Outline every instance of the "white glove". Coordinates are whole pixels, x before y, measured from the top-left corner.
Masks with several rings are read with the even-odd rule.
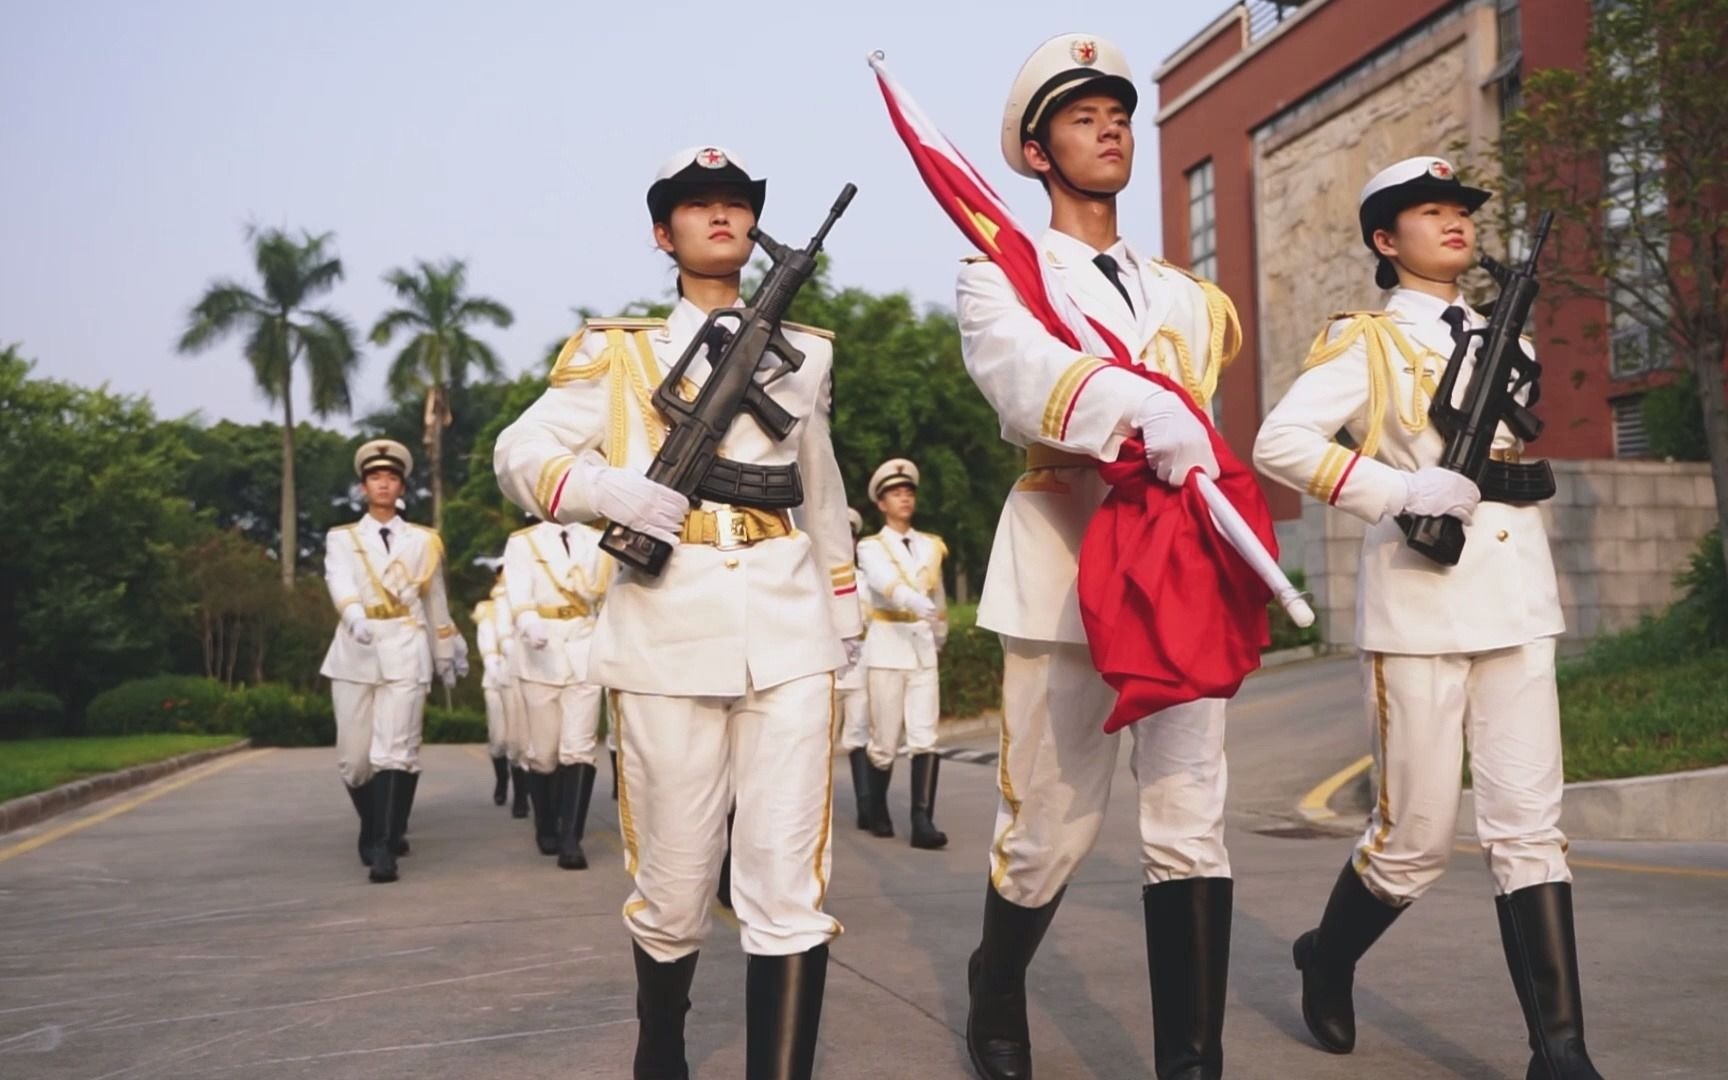
[[[863,646],[862,636],[845,638],[840,641],[845,651],[845,662],[837,674],[836,678],[844,678],[848,676],[854,671],[861,659]]]
[[[458,651],[454,658],[454,671],[456,678],[464,678],[470,673],[470,667],[467,655],[465,649]]]
[[[457,677],[453,659],[438,659],[434,665],[440,682],[448,689],[452,689],[456,686]]]
[[[644,474],[623,468],[607,466],[592,466],[587,478],[591,506],[596,513],[610,521],[672,544],[678,544],[690,505],[689,500],[671,488],[649,479]]]
[[[1405,474],[1406,496],[1402,506],[1392,510],[1393,514],[1406,513],[1418,516],[1452,516],[1467,525],[1472,524],[1474,511],[1480,502],[1481,496],[1477,485],[1461,474],[1438,467],[1427,467]]]
[[[1206,428],[1175,393],[1162,390],[1149,396],[1142,402],[1131,421],[1143,440],[1148,463],[1160,481],[1173,486],[1182,486],[1190,470],[1198,468],[1208,477],[1216,478],[1220,470]]]
[[[934,602],[926,596],[902,586],[901,600],[906,609],[921,620],[933,621],[937,618],[938,610]]]
[[[359,604],[349,604],[342,612],[341,621],[343,627],[360,645],[370,645],[373,639],[364,610]]]
[[[544,620],[537,611],[527,610],[517,615],[517,627],[522,638],[529,646],[537,651],[545,650],[549,644],[549,637]]]

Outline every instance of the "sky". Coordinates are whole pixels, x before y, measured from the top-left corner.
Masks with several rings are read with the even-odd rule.
[[[769,182],[763,227],[782,242],[804,243],[845,181],[861,190],[828,242],[835,284],[909,293],[920,302],[950,305],[957,259],[969,250],[919,181],[891,128],[864,57],[879,48],[897,77],[1032,226],[1045,220],[1038,186],[1009,172],[997,148],[997,127],[1012,75],[1035,46],[1053,34],[1080,30],[1113,39],[1125,49],[1143,96],[1135,179],[1121,203],[1121,232],[1156,250],[1160,245],[1153,70],[1227,6],[1229,0],[1097,0],[1081,22],[1053,3],[764,0],[746,4],[404,0],[302,0],[288,5],[222,0],[0,0],[0,344],[18,343],[40,375],[151,396],[160,415],[253,421],[281,415],[258,393],[235,340],[189,359],[174,350],[190,307],[214,278],[255,282],[244,234],[249,225],[331,233],[347,277],[319,302],[348,316],[362,336],[392,301],[380,275],[418,260],[467,259],[471,290],[503,301],[517,316],[511,329],[484,332],[512,373],[528,369],[575,326],[574,307],[606,312],[671,289],[670,264],[652,245],[643,194],[665,157],[695,143],[728,146]],[[392,350],[366,344],[353,383],[356,418],[385,404],[383,378]],[[323,421],[352,431],[352,417]]]

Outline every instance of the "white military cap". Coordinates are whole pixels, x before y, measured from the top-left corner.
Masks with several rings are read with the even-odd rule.
[[[1377,230],[1390,228],[1401,211],[1415,205],[1432,201],[1457,202],[1473,212],[1491,198],[1491,192],[1462,184],[1451,163],[1439,157],[1419,156],[1403,160],[1380,171],[1364,186],[1359,197],[1359,223],[1363,241],[1370,251],[1377,252],[1372,237]],[[1396,274],[1389,262],[1382,257],[1377,268],[1377,283],[1383,288],[1391,288],[1397,285]]]
[[[854,508],[848,507],[847,513],[851,533],[855,538],[861,533],[863,525],[862,515]]]
[[[413,462],[411,453],[401,443],[388,439],[374,439],[363,443],[355,455],[354,466],[356,475],[362,479],[372,470],[382,468],[390,469],[405,480],[411,471]]]
[[[1125,55],[1114,43],[1092,34],[1068,33],[1047,40],[1034,51],[1016,74],[1004,111],[1001,132],[1002,152],[1011,169],[1023,176],[1036,179],[1036,172],[1024,161],[1023,143],[1032,138],[1043,120],[1056,112],[1081,89],[1117,97],[1132,115],[1139,99]]]
[[[902,486],[918,487],[920,479],[919,470],[913,462],[904,458],[894,458],[882,464],[872,475],[868,488],[872,500],[880,499],[886,491]]]
[[[665,222],[677,198],[694,191],[709,190],[718,187],[738,186],[744,189],[756,216],[760,217],[765,201],[766,180],[754,177],[745,163],[736,154],[719,146],[709,145],[684,148],[662,163],[647,191],[647,204],[654,222]]]

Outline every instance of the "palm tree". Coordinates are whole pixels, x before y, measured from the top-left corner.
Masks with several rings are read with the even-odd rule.
[[[398,401],[411,395],[424,397],[423,436],[432,491],[434,528],[440,528],[443,504],[442,433],[453,420],[449,407],[449,394],[465,386],[472,369],[494,378],[502,375],[502,366],[490,346],[469,334],[468,326],[485,323],[501,328],[511,326],[514,315],[502,304],[490,298],[466,295],[466,263],[452,258],[437,266],[418,260],[415,274],[399,268],[383,275],[402,305],[383,314],[372,328],[370,338],[376,345],[387,345],[399,329],[413,334],[393,361],[388,374],[388,388]]]
[[[344,276],[341,261],[329,253],[332,235],[302,231],[298,240],[282,230],[250,228],[246,232],[262,287],[261,294],[231,280],[216,280],[190,312],[188,325],[177,346],[182,353],[197,354],[233,332],[245,334],[244,354],[266,399],[283,406],[280,568],[284,586],[293,586],[298,550],[294,449],[293,376],[295,363],[303,357],[309,369],[311,410],[321,418],[351,408],[348,380],[358,360],[353,328],[345,318],[329,309],[308,310],[305,305]]]

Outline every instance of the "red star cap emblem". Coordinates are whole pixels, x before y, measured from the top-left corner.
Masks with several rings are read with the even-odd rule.
[[[1428,171],[1433,177],[1443,180],[1453,179],[1454,170],[1447,162],[1436,160],[1430,164]]]
[[[704,149],[697,154],[697,163],[703,167],[713,169],[721,168],[728,163],[725,154],[717,148],[710,147]]]
[[[1088,40],[1081,40],[1073,43],[1070,50],[1072,58],[1082,66],[1090,66],[1097,61],[1097,47],[1094,41]]]

